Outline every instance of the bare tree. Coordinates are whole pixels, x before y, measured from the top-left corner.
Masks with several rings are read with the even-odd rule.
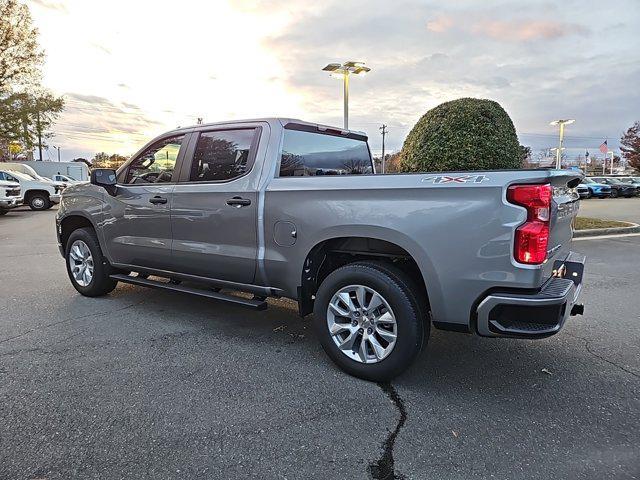
[[[33,26],[31,16],[28,7],[15,0],[0,0],[0,93],[8,92],[14,87],[32,84],[39,79],[40,67],[44,59],[44,53],[39,49],[37,39],[37,29]]]

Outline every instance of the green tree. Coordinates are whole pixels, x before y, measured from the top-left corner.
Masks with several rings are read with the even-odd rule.
[[[39,49],[37,41],[37,29],[33,26],[31,17],[28,7],[15,0],[0,0],[0,93],[9,92],[17,86],[31,85],[39,80],[39,70],[44,58],[44,53]]]
[[[56,97],[46,90],[42,90],[35,94],[27,93],[12,93],[0,99],[0,137],[8,142],[18,142],[26,152],[31,152],[36,146],[46,148],[46,140],[52,136],[51,128],[64,107],[64,100],[60,97]]]
[[[636,121],[623,135],[620,140],[622,153],[625,158],[631,167],[640,173],[640,121]]]
[[[33,25],[28,7],[15,0],[0,0],[0,148],[0,160],[9,158],[12,154],[6,146],[12,144],[19,144],[21,150],[31,157],[33,149],[37,145],[40,151],[38,157],[42,158],[42,148],[46,147],[46,139],[52,136],[51,128],[64,107],[64,100],[60,97],[56,97],[40,85],[40,70],[45,54],[38,48],[37,30]]]
[[[105,168],[116,169],[118,168],[127,161],[129,157],[117,154],[108,154],[104,152],[98,152],[93,158],[91,162],[91,168]]]
[[[508,114],[497,102],[485,99],[463,98],[441,104],[427,112],[416,124],[407,137],[402,148],[400,163],[400,170],[406,172],[433,171],[454,171],[521,168],[522,162],[522,151],[512,122]]]

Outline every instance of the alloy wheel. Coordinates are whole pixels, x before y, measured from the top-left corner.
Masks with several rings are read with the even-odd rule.
[[[88,286],[92,280],[94,272],[94,264],[92,255],[90,250],[86,243],[82,240],[75,240],[71,246],[68,259],[70,270],[75,281],[79,286],[84,287]]]
[[[350,285],[342,288],[334,294],[328,306],[327,313],[327,326],[333,341],[343,354],[360,363],[375,363],[379,362],[388,356],[395,346],[397,337],[397,324],[395,315],[388,302],[376,291],[364,285]]]

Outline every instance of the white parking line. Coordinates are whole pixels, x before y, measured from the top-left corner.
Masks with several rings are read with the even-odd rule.
[[[628,233],[624,234],[615,234],[607,235],[595,236],[585,237],[573,238],[572,241],[591,240],[603,239],[612,238],[616,238],[629,237],[640,236],[640,233]]]

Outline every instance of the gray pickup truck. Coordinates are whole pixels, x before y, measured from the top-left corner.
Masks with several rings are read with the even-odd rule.
[[[84,296],[106,295],[120,282],[199,295],[260,310],[267,307],[266,297],[286,297],[297,301],[300,316],[313,313],[314,328],[325,351],[346,373],[381,382],[399,374],[411,364],[427,339],[431,327],[492,337],[543,338],[557,333],[569,315],[581,314],[583,307],[576,302],[582,285],[584,257],[570,251],[572,224],[580,203],[575,188],[583,176],[578,172],[548,169],[376,175],[365,134],[291,119],[271,118],[184,127],[164,134],[151,141],[118,170],[94,169],[90,183],[71,186],[64,191],[56,219],[58,242],[73,286]]]

